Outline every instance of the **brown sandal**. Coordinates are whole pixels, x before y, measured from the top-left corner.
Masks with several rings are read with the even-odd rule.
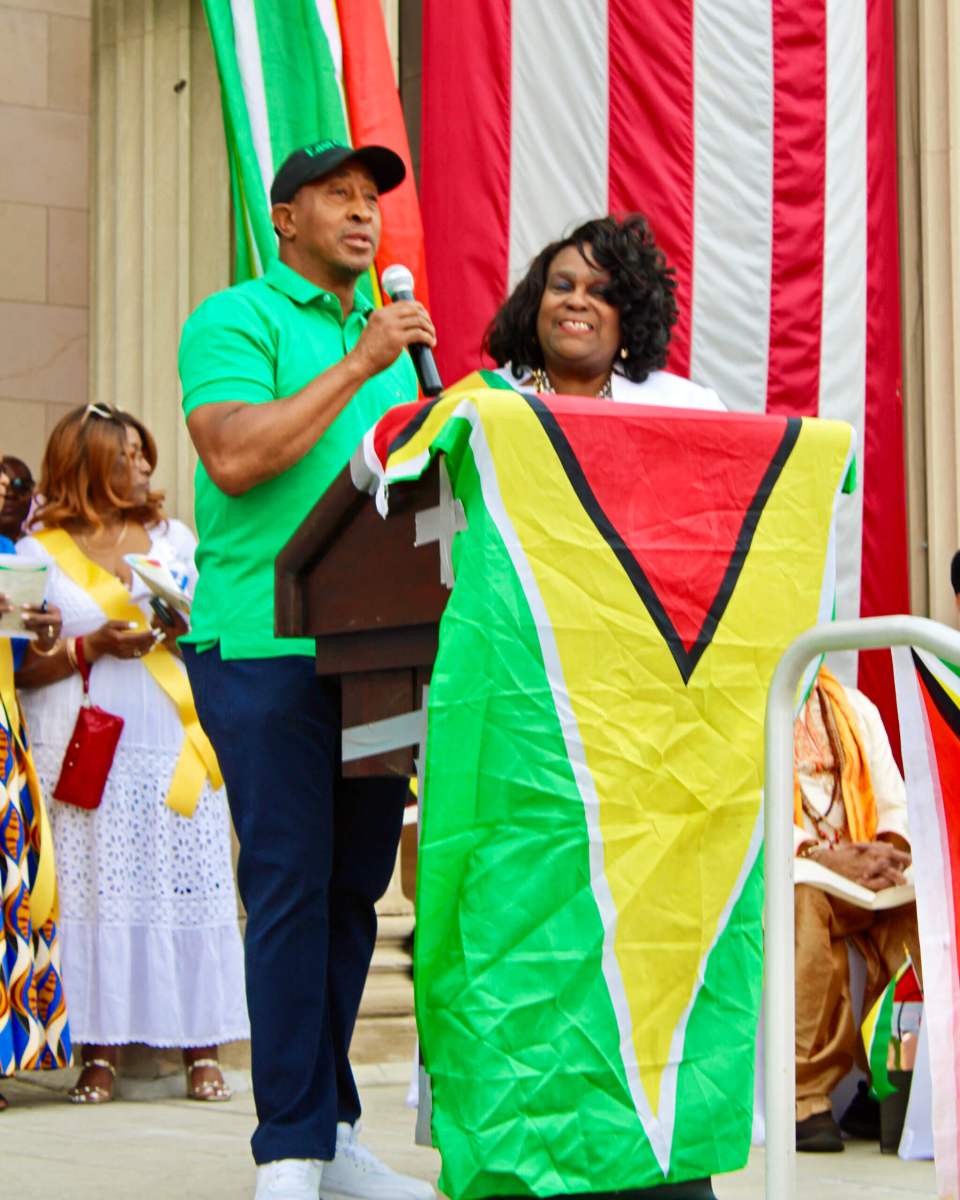
[[[94,1058],[82,1062],[81,1080],[87,1068],[98,1068],[108,1071],[111,1077],[111,1084],[109,1088],[101,1085],[81,1084],[79,1080],[75,1086],[67,1094],[69,1101],[75,1104],[105,1104],[113,1101],[113,1081],[116,1076],[116,1067],[106,1059]]]
[[[199,1058],[185,1065],[188,1089],[187,1094],[188,1099],[203,1102],[226,1102],[232,1098],[232,1092],[223,1079],[221,1074],[218,1080],[204,1080],[194,1085],[192,1074],[195,1069],[201,1068],[212,1069],[220,1073],[221,1069],[219,1060],[211,1058]]]

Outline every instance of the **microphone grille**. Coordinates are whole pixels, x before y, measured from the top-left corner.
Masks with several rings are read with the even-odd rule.
[[[414,278],[412,273],[406,266],[399,264],[393,264],[384,270],[381,276],[381,284],[385,292],[393,299],[398,293],[408,291],[412,294],[414,290]]]

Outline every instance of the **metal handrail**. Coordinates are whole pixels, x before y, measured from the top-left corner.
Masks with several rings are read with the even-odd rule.
[[[806,667],[817,655],[832,651],[914,646],[960,664],[960,632],[929,619],[899,615],[844,621],[815,626],[797,637],[783,654],[774,673],[767,699],[765,726],[764,830],[765,841],[764,962],[765,1014],[764,1030],[766,1155],[765,1160],[765,1195],[768,1200],[795,1200],[795,1007],[793,790],[794,768],[793,733],[795,700]]]

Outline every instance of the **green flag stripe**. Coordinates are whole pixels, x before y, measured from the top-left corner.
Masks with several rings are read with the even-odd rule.
[[[349,140],[342,98],[330,49],[313,0],[286,0],[285,4],[273,0],[254,0],[266,107],[275,169],[297,147],[326,138],[342,142]]]
[[[444,1149],[443,1191],[466,1198],[522,1192],[534,1180],[542,1196],[569,1190],[570,1178],[558,1173],[537,1130],[556,1113],[580,1111],[572,1137],[583,1140],[583,1177],[577,1190],[597,1190],[601,1176],[615,1175],[627,1141],[634,1153],[641,1146],[640,1178],[662,1179],[635,1112],[620,1059],[618,1026],[601,971],[603,929],[591,888],[587,825],[545,672],[534,623],[505,547],[482,501],[479,478],[464,438],[449,459],[459,495],[468,505],[473,538],[456,540],[454,551],[458,583],[443,618],[440,648],[431,683],[427,775],[418,876],[418,935],[415,997],[434,1094],[434,1123]],[[514,1114],[502,1159],[479,1164],[467,1131],[488,1125],[492,1078],[500,1078],[502,1110]],[[526,760],[530,738],[537,739],[537,760],[553,764],[549,777],[531,775],[518,795],[500,761]],[[505,656],[489,650],[485,629],[512,625],[522,612],[523,639]],[[444,651],[452,643],[461,655],[483,655],[485,674],[464,679]],[[527,855],[538,842],[552,864],[548,890]],[[500,737],[479,741],[477,712],[499,717]],[[460,762],[436,757],[432,745],[460,745]],[[527,837],[510,836],[512,810],[522,809]],[[510,861],[509,903],[504,904],[503,871],[487,868]],[[462,896],[465,905],[431,906],[432,897]],[[431,805],[431,787],[444,797],[443,805]],[[450,1022],[461,1027],[456,1039],[446,1037]],[[503,840],[490,834],[497,823],[504,825]],[[563,945],[579,947],[576,954],[557,950]],[[590,1103],[576,1105],[585,1088]]]
[[[493,389],[512,391],[516,392],[520,389],[506,380],[496,372],[488,369],[481,369],[479,373],[485,385]]]
[[[252,214],[246,199],[239,148],[232,127],[227,125],[227,146],[230,169],[238,275],[242,278],[251,278],[262,273],[262,266],[254,232],[251,222]]]
[[[349,117],[343,77],[343,49],[339,23],[338,0],[314,0],[319,20],[323,29],[334,65],[337,85],[344,111]]]
[[[486,506],[463,420],[458,436],[443,439],[456,494],[465,504],[472,537],[454,542],[457,587],[446,609],[431,690],[427,774],[418,883],[417,1003],[426,1063],[434,1084],[434,1123],[444,1149],[444,1187],[464,1200],[483,1196],[606,1190],[662,1183],[662,1174],[634,1106],[623,1065],[619,1028],[602,969],[603,925],[591,885],[588,827],[545,670],[536,625],[508,554]],[[676,1091],[677,1121],[670,1154],[670,1180],[739,1167],[746,1157],[751,1128],[756,1017],[759,1000],[761,865],[758,858],[711,954],[687,1024]],[[474,1140],[469,1131],[490,1129],[492,1096],[503,1114],[526,1114],[503,1131],[502,1158],[489,1159],[490,1136]],[[563,1171],[553,1156],[559,1127],[572,1112]],[[499,646],[490,630],[520,627],[521,641]],[[723,1094],[729,1119],[718,1126],[716,1095]],[[456,763],[445,759],[436,748],[457,745]],[[569,1162],[584,1162],[583,1179],[571,1179]],[[477,727],[496,728],[495,738],[478,742]],[[431,786],[445,799],[442,808],[431,804]],[[466,661],[484,663],[483,672],[462,670]],[[550,885],[532,864],[543,859]]]
[[[872,1032],[868,1056],[871,1080],[871,1093],[879,1101],[896,1092],[895,1086],[890,1082],[887,1065],[887,1059],[892,1026],[893,1000],[895,981],[891,981],[882,995],[878,1015]]]
[[[234,40],[243,96],[250,130],[253,158],[263,195],[267,193],[274,174],[274,160],[270,141],[262,58],[263,56],[254,4],[254,0],[231,0],[234,23]],[[257,194],[251,182],[249,193],[251,197]]]
[[[947,660],[939,660],[943,663],[944,667],[951,671],[956,676],[960,677],[960,667],[956,664],[951,663]]]
[[[339,41],[334,54],[323,27],[336,19],[328,0],[203,0],[219,72],[235,220],[237,282],[258,274],[277,253],[277,242],[270,215],[269,188],[277,167],[294,148],[327,138],[349,143],[349,123],[339,75]],[[370,279],[365,276],[357,284],[365,295],[373,297]]]
[[[204,0],[204,9],[213,44],[220,79],[224,122],[234,204],[237,254],[236,274],[239,280],[251,277],[265,261],[276,253],[275,240],[264,193],[264,170],[254,148],[254,138],[238,55],[231,0]]]

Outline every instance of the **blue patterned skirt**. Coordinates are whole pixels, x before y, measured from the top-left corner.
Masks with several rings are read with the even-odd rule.
[[[71,1043],[60,966],[60,952],[56,903],[40,928],[33,927],[30,910],[31,889],[38,868],[41,836],[40,799],[31,786],[25,758],[29,751],[25,740],[12,737],[4,711],[0,705],[0,902],[0,1076],[9,1076],[18,1071],[53,1069],[71,1065]]]

